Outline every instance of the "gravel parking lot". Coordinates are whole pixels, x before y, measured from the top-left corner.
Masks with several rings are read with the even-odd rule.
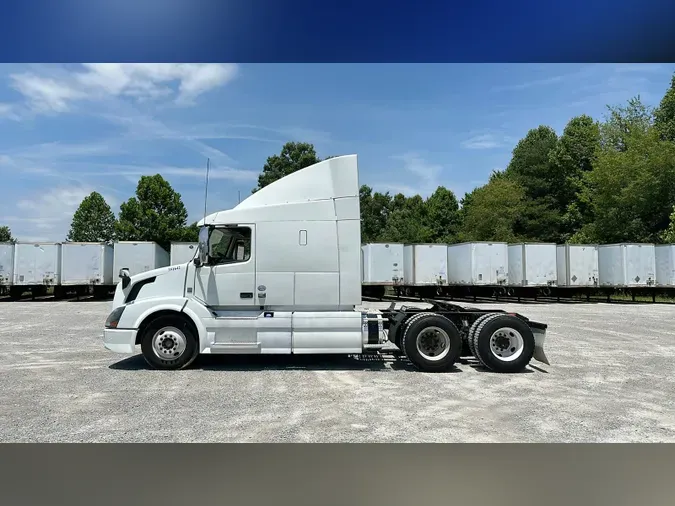
[[[404,361],[342,357],[209,356],[200,358],[190,370],[171,372],[149,370],[140,355],[129,357],[108,352],[102,345],[102,325],[110,307],[110,302],[34,302],[0,302],[0,441],[6,442],[483,442],[675,442],[675,306],[660,305],[558,304],[495,304],[491,306],[516,310],[550,325],[546,349],[552,366],[537,363],[525,373],[504,376],[478,369],[473,362],[460,363],[454,373],[426,374],[413,371]],[[369,307],[382,307],[388,304],[370,303]]]

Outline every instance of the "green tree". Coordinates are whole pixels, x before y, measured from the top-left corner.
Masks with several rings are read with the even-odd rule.
[[[581,198],[585,174],[590,173],[597,157],[597,152],[600,146],[600,124],[587,115],[581,115],[570,120],[566,126],[554,149],[550,152],[550,158],[555,186],[552,193],[556,201],[556,207],[561,214],[560,227],[560,241],[568,241],[586,222],[591,221],[590,208]]]
[[[639,139],[647,133],[653,126],[654,112],[651,108],[642,103],[639,95],[631,98],[625,106],[608,106],[608,113],[606,117],[605,122],[601,124],[600,133],[601,148],[606,150],[623,151],[627,151],[630,147],[630,141]]]
[[[655,127],[646,131],[633,127],[624,137],[625,143],[605,148],[599,152],[595,168],[587,177],[586,200],[591,203],[594,221],[582,229],[583,234],[596,242],[607,243],[628,241],[643,242],[658,242],[663,231],[668,228],[675,198],[675,144],[661,139]]]
[[[672,211],[669,218],[669,224],[667,228],[662,232],[660,236],[661,242],[666,243],[675,243],[675,206],[673,206]]]
[[[440,185],[431,196],[425,202],[427,222],[431,232],[431,239],[433,242],[446,243],[452,243],[456,241],[460,223],[459,204],[456,197],[452,191]]]
[[[372,188],[363,184],[360,188],[361,231],[362,242],[366,243],[373,242],[377,242],[386,226],[391,212],[392,204],[392,197],[387,193],[382,194],[377,192],[373,193]]]
[[[70,242],[110,242],[114,240],[115,234],[115,226],[116,220],[113,212],[101,194],[94,191],[84,198],[75,212],[71,224],[66,240]]]
[[[185,240],[186,235],[187,211],[182,201],[181,197],[161,175],[157,174],[153,176],[141,176],[136,191],[136,196],[121,204],[119,217],[116,227],[116,235],[119,240],[135,240],[154,241],[164,248],[168,250],[171,242]]]
[[[470,192],[462,199],[461,222],[458,238],[461,241],[499,241],[514,242],[520,239],[514,230],[517,222],[523,211],[525,204],[525,190],[516,182],[508,178],[497,175],[487,184]]]
[[[514,224],[514,233],[524,239],[531,240],[556,241],[560,239],[561,219],[561,212],[558,200],[559,187],[563,178],[551,160],[551,154],[557,145],[558,139],[554,129],[543,125],[529,131],[524,138],[519,141],[512,153],[512,158],[503,175],[497,178],[505,177],[511,180],[524,190],[525,198],[521,207],[521,214]]]
[[[398,194],[393,197],[390,213],[385,227],[380,237],[381,241],[391,242],[414,243],[424,243],[431,242],[432,238],[432,231],[429,225],[429,220],[426,207],[425,202],[421,196],[417,195],[410,197],[406,197],[402,194]]]
[[[513,150],[511,160],[505,172],[507,176],[511,177],[525,189],[527,197],[534,199],[550,196],[555,189],[558,178],[552,167],[550,154],[557,144],[557,135],[552,128],[543,125],[529,131],[524,138],[519,141]]]
[[[672,76],[670,88],[666,92],[659,105],[654,112],[654,124],[663,140],[671,141],[675,141],[675,75]]]
[[[199,238],[199,227],[196,221],[190,225],[183,228],[180,241],[189,242],[198,242]]]
[[[10,230],[9,226],[0,226],[0,242],[6,242],[15,243],[16,241],[13,237]]]
[[[314,146],[310,143],[298,142],[288,142],[283,146],[280,154],[268,157],[266,162],[258,179],[258,186],[252,191],[254,192],[285,176],[312,165],[321,161],[317,156]]]

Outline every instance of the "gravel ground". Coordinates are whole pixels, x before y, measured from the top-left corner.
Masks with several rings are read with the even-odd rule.
[[[675,346],[674,307],[665,305],[551,304],[492,304],[549,324],[546,350],[552,366],[536,363],[523,374],[501,375],[480,370],[472,361],[458,364],[457,371],[445,374],[416,373],[403,361],[341,357],[255,357],[215,356],[201,357],[190,370],[171,372],[149,370],[139,355],[129,357],[108,352],[102,345],[102,325],[110,307],[110,302],[35,302],[0,302],[0,442],[514,442],[675,442]],[[383,307],[389,304],[371,303],[369,307]]]

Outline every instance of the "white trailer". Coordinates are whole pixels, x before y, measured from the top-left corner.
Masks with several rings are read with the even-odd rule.
[[[655,246],[651,244],[629,243],[621,243],[609,245],[600,245],[598,250],[599,256],[599,274],[600,286],[611,287],[634,287],[634,288],[651,286],[655,284],[656,269],[655,260]]]
[[[561,287],[597,287],[599,282],[598,245],[563,244],[557,246],[557,284]]]
[[[192,242],[172,242],[170,248],[170,265],[184,264],[194,259],[198,243]]]
[[[400,283],[403,279],[403,267],[404,245],[399,243],[371,243],[362,246],[363,256],[363,284],[368,285],[377,285],[390,286]]]
[[[86,292],[91,288],[97,295],[101,295],[115,285],[113,276],[114,268],[114,249],[112,245],[102,242],[64,242],[61,247],[61,270],[60,285],[57,292],[64,293],[69,290],[74,290],[79,294]]]
[[[472,354],[486,367],[498,372],[520,371],[533,359],[548,363],[543,348],[546,325],[506,311],[472,309],[437,301],[429,310],[410,307],[380,311],[355,309],[362,302],[360,269],[361,247],[358,168],[355,154],[328,159],[280,179],[250,196],[232,209],[211,214],[200,222],[198,257],[186,264],[169,266],[133,275],[122,268],[110,313],[105,324],[103,343],[109,351],[134,354],[137,345],[151,368],[181,369],[189,366],[199,354],[330,354],[395,353],[404,355],[421,371],[448,371],[463,353]],[[447,249],[441,244],[443,262],[447,257]]]
[[[114,243],[114,273],[119,273],[121,269],[126,269],[130,275],[138,274],[170,265],[170,260],[169,253],[156,243],[151,241],[120,241]],[[114,283],[119,283],[119,277],[115,277]]]
[[[6,294],[13,282],[14,256],[14,244],[9,242],[0,243],[0,294]]]
[[[370,243],[362,246],[361,251],[361,276],[364,296],[369,296],[381,298],[385,295],[386,286],[400,285],[403,281],[404,245],[400,243]]]
[[[414,244],[414,245],[404,245],[404,265],[403,284],[410,286],[414,286],[447,285],[447,264],[448,260],[447,251],[447,245],[443,244]]]
[[[549,287],[556,284],[557,277],[556,266],[557,262],[556,243],[520,243],[508,245],[508,273],[509,285],[519,287]]]
[[[31,291],[34,296],[45,294],[47,287],[58,285],[60,281],[61,244],[54,242],[39,243],[35,242],[16,242],[14,250],[14,256],[13,283],[9,293],[16,298],[26,291]]]
[[[505,285],[508,280],[508,244],[504,242],[471,242],[449,245],[447,248],[448,284],[453,285],[485,286],[492,285]]]
[[[666,287],[675,287],[675,244],[663,244],[655,246],[655,280],[657,286]]]

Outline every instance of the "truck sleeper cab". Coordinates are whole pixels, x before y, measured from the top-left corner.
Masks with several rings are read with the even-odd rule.
[[[543,348],[546,327],[517,315],[479,310],[465,310],[458,306],[437,303],[431,310],[408,308],[378,312],[354,310],[361,302],[361,246],[358,171],[356,155],[332,158],[282,178],[248,197],[233,209],[212,214],[201,221],[198,250],[194,260],[130,276],[123,268],[104,332],[104,344],[110,351],[133,354],[138,344],[148,365],[161,369],[181,369],[189,366],[199,354],[357,354],[384,350],[386,344],[395,344],[393,351],[403,355],[422,371],[441,371],[450,369],[462,353],[475,355],[485,366],[504,373],[523,369],[533,357],[548,364]]]

